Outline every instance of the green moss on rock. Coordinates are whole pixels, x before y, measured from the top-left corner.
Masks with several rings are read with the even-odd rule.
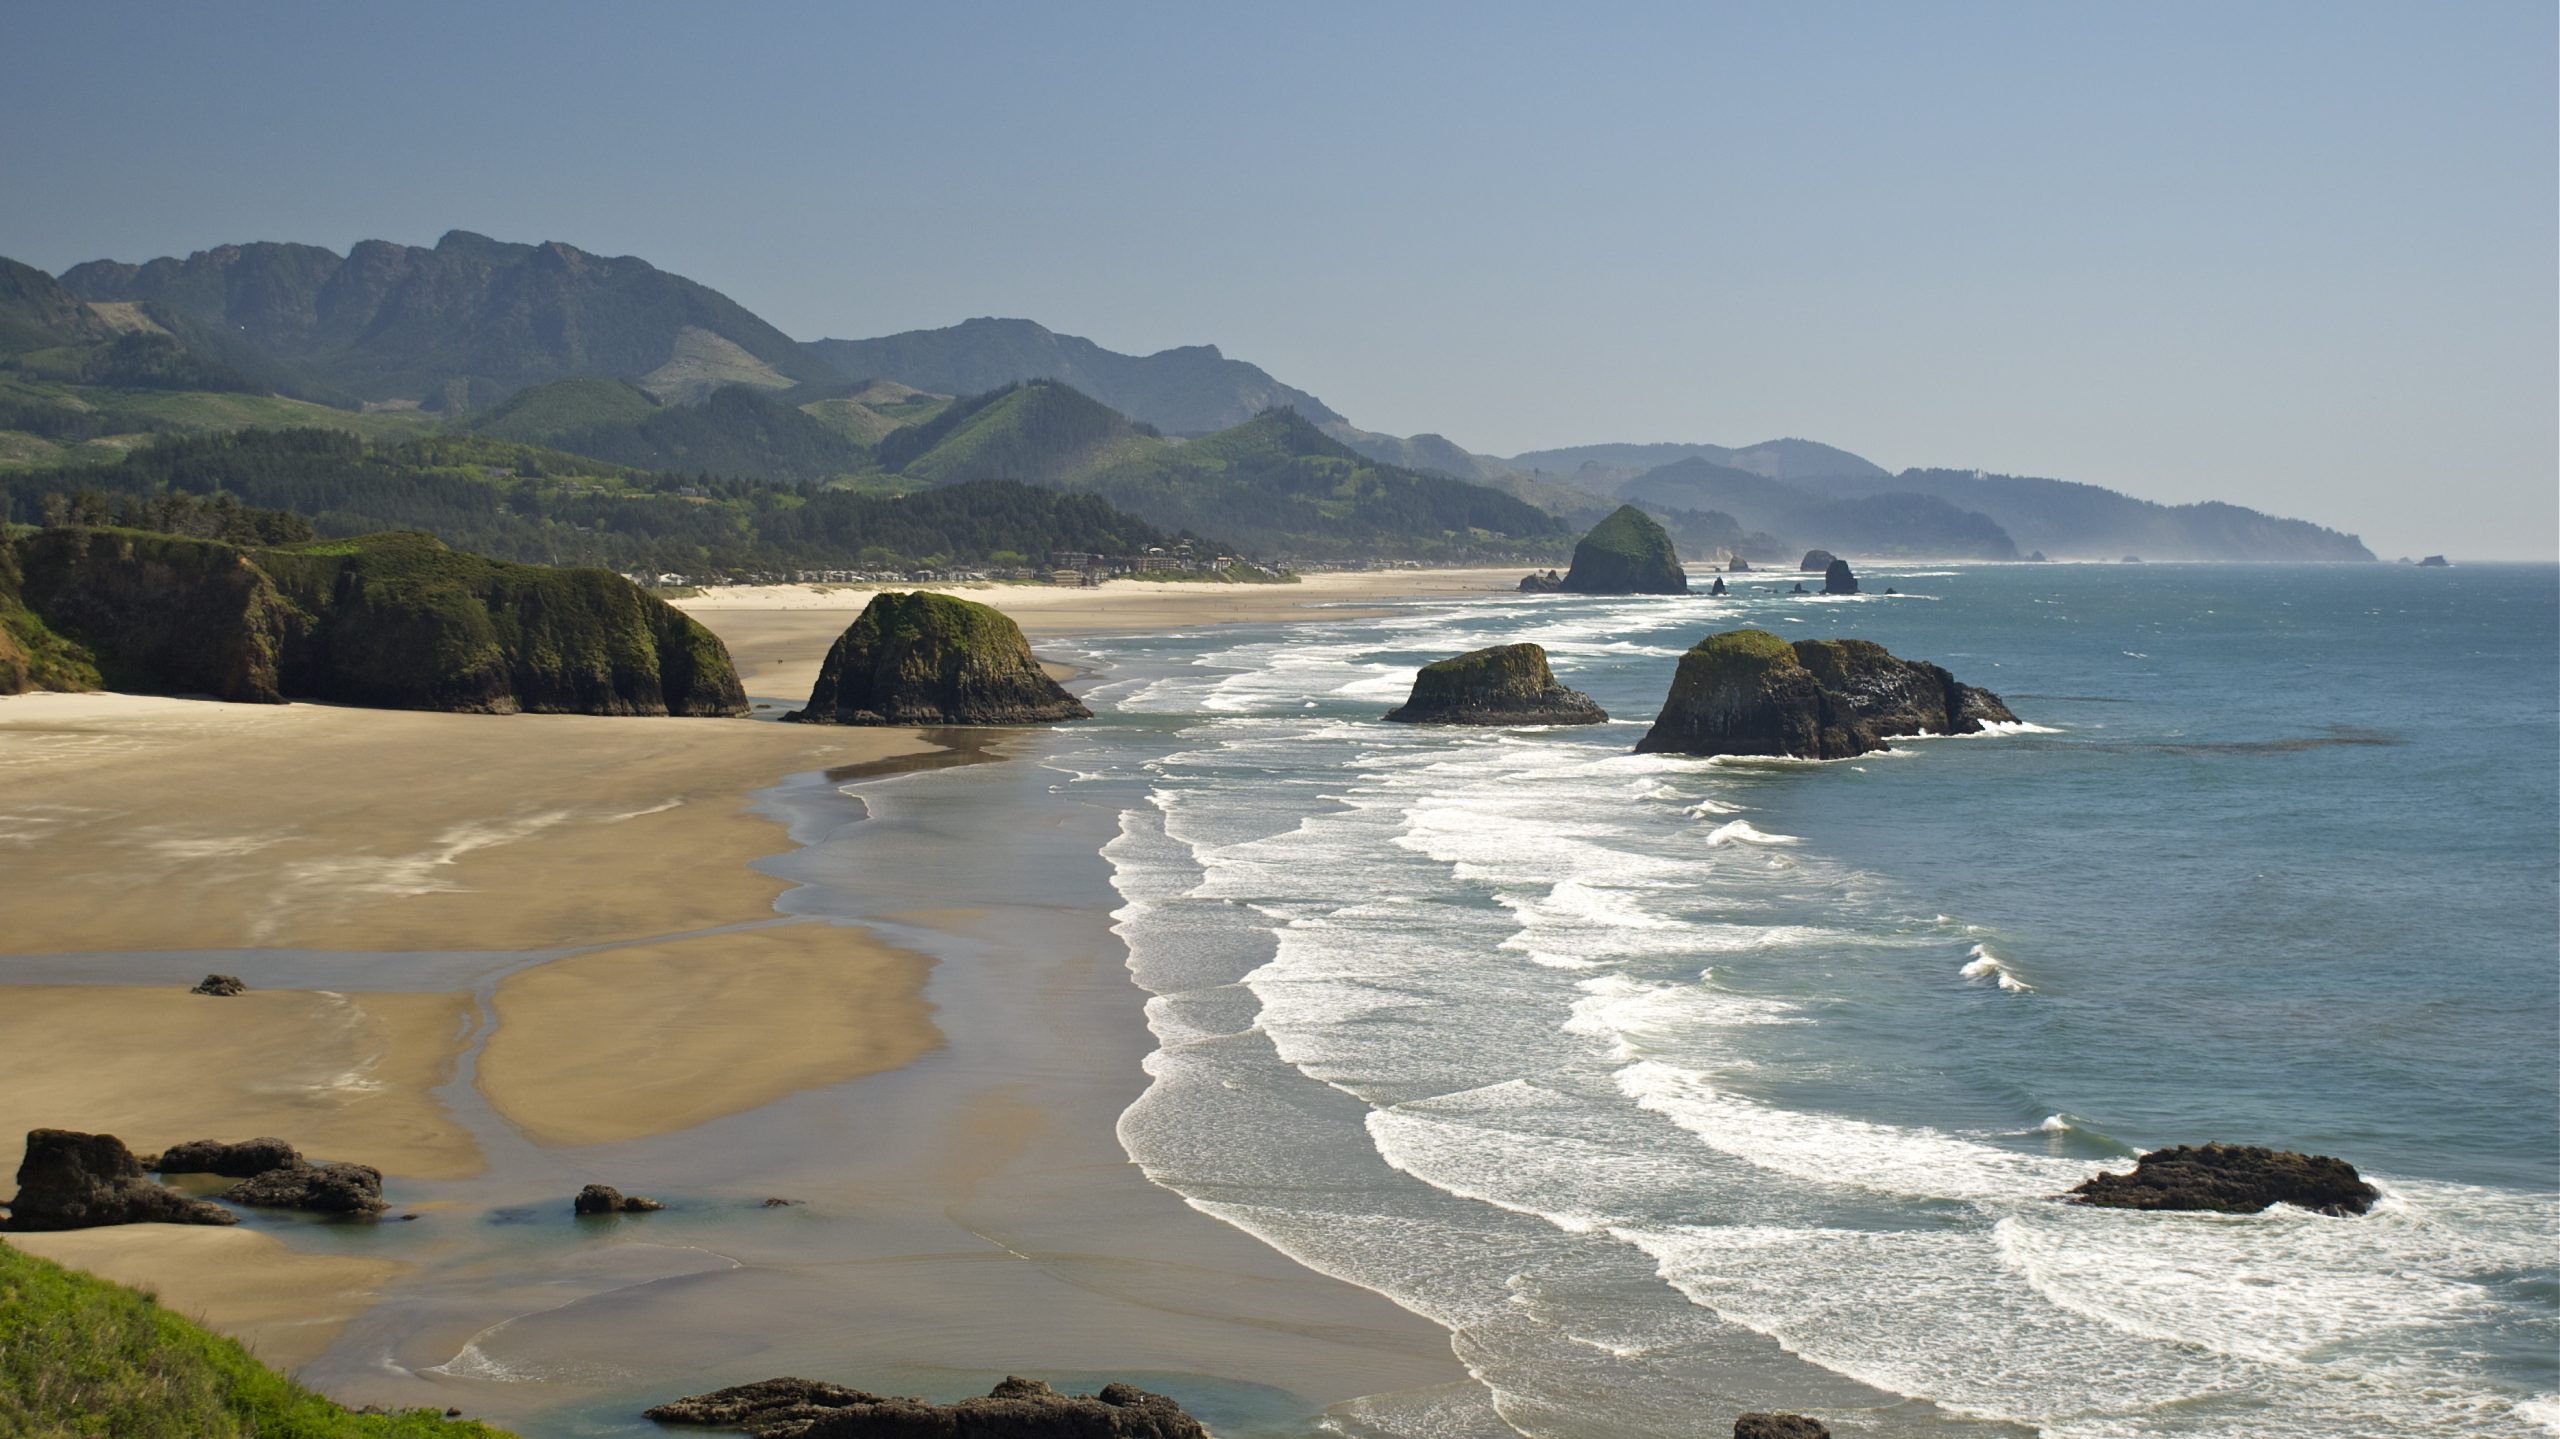
[[[1637,751],[1837,759],[1884,749],[1889,736],[1980,732],[1986,722],[2015,719],[1995,694],[1958,683],[1938,665],[1900,660],[1873,642],[1858,640],[1803,641],[1791,644],[1765,631],[1746,629],[1711,635],[1682,657],[1668,701]]]
[[[511,564],[450,550],[429,536],[403,533],[248,551],[224,543],[118,530],[64,528],[44,531],[18,544],[28,610],[96,654],[105,687],[276,703],[288,695],[379,707],[510,713],[737,715],[747,711],[743,690],[720,642],[699,624],[610,571]]]
[[[1608,716],[1589,696],[1562,686],[1553,676],[1544,648],[1533,643],[1517,643],[1483,649],[1425,666],[1418,673],[1408,702],[1384,716],[1386,720],[1409,723],[1500,726],[1601,723]]]
[[[918,591],[879,593],[831,648],[806,708],[787,717],[801,722],[861,725],[1018,725],[1090,718],[1090,711],[1041,670],[1016,622],[991,607],[946,594]]]
[[[1654,519],[1633,505],[1624,505],[1593,527],[1576,545],[1571,566],[1560,587],[1566,592],[1588,594],[1687,594],[1689,582],[1668,534]]]

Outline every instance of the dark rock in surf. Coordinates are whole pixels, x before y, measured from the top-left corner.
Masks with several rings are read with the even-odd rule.
[[[381,1195],[381,1173],[370,1165],[326,1162],[301,1164],[269,1170],[248,1179],[223,1194],[228,1202],[253,1207],[299,1210],[318,1213],[369,1216],[378,1214],[388,1207]]]
[[[1732,1439],[1830,1439],[1830,1432],[1826,1426],[1809,1417],[1795,1414],[1759,1412],[1741,1415],[1735,1420]]]
[[[1713,580],[1709,593],[1712,596],[1724,596],[1728,594],[1728,589],[1723,578],[1719,576]]]
[[[1795,584],[1789,593],[1796,595],[1804,595],[1808,593],[1803,584],[1799,582]]]
[[[2364,1215],[2381,1196],[2350,1164],[2338,1158],[2215,1143],[2202,1146],[2178,1146],[2141,1155],[2132,1173],[2095,1175],[2068,1193],[2073,1202],[2092,1206],[2146,1210],[2256,1213],[2283,1202],[2331,1216]]]
[[[1535,572],[1523,577],[1517,588],[1523,593],[1550,593],[1560,591],[1563,587],[1563,580],[1557,571],[1551,569],[1543,572]]]
[[[2449,561],[2445,555],[2439,554],[2426,556],[2418,562],[2418,567],[2425,568],[2436,568],[2449,567]]]
[[[945,594],[919,591],[879,593],[831,648],[806,707],[785,717],[799,722],[857,725],[1023,725],[1091,718],[1091,711],[1040,668],[1016,622],[991,607]]]
[[[148,1180],[140,1162],[116,1136],[52,1129],[29,1131],[6,1229],[18,1232],[48,1232],[133,1223],[231,1225],[237,1217],[214,1204],[187,1196]]]
[[[1836,557],[1826,550],[1814,549],[1808,551],[1799,564],[1799,571],[1818,573],[1826,572]]]
[[[922,1439],[947,1435],[952,1439],[1207,1439],[1207,1431],[1169,1398],[1120,1383],[1108,1384],[1091,1397],[1062,1394],[1040,1381],[1008,1377],[985,1396],[937,1406],[914,1398],[890,1398],[815,1381],[775,1379],[680,1400],[645,1411],[657,1422],[742,1428],[761,1439]]]
[[[1633,505],[1624,505],[1593,527],[1577,544],[1561,589],[1569,593],[1615,595],[1650,594],[1687,594],[1689,585],[1668,533],[1653,518]]]
[[[210,973],[190,989],[189,993],[218,997],[231,997],[247,992],[247,985],[238,976]]]
[[[1636,750],[1704,755],[1752,755],[1828,759],[1847,758],[1885,748],[1891,736],[1980,732],[1988,722],[2014,722],[2015,716],[1990,692],[1961,684],[1937,665],[1900,660],[1870,641],[1849,640],[1786,642],[1763,630],[1747,629],[1712,635],[1683,655],[1665,707]]]
[[[161,1173],[199,1173],[246,1179],[277,1169],[287,1169],[303,1165],[303,1157],[287,1141],[272,1137],[261,1137],[232,1144],[208,1139],[182,1142],[169,1148],[156,1158],[146,1163],[146,1168]]]
[[[2044,552],[2039,549],[2033,551],[2026,557],[2025,562],[2034,563],[2046,563],[2050,562]]]
[[[1490,726],[1588,724],[1605,722],[1607,715],[1588,695],[1563,687],[1552,674],[1543,648],[1531,642],[1482,649],[1422,667],[1407,702],[1383,717],[1401,723]]]
[[[626,1196],[613,1187],[599,1184],[588,1184],[573,1198],[573,1213],[578,1216],[654,1212],[664,1209],[664,1205],[656,1200],[636,1195]]]
[[[1859,584],[1849,564],[1844,560],[1834,558],[1826,567],[1824,583],[1824,593],[1838,595],[1853,595],[1859,593]]]
[[[1751,567],[1745,558],[1737,554],[1731,557],[1726,570],[1730,573],[1746,573],[1750,571]]]

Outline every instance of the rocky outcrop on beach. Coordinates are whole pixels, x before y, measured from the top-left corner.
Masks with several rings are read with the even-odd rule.
[[[451,550],[428,534],[398,533],[267,548],[125,529],[58,527],[13,542],[24,609],[90,656],[105,689],[204,695],[272,704],[294,697],[373,707],[496,713],[731,716],[747,714],[745,695],[723,644],[701,625],[612,571],[515,564]]]
[[[189,993],[218,997],[232,997],[247,992],[247,985],[237,976],[215,973],[210,973],[190,989]]]
[[[1425,666],[1418,672],[1408,702],[1383,717],[1401,723],[1489,726],[1590,724],[1606,722],[1607,715],[1588,695],[1564,687],[1553,677],[1544,649],[1532,642],[1486,648]]]
[[[1959,683],[1937,665],[1898,659],[1873,642],[1852,640],[1786,642],[1763,630],[1746,629],[1712,635],[1683,655],[1666,705],[1636,750],[1701,755],[1753,755],[1837,760],[1884,749],[1892,736],[1979,733],[1987,722],[2011,722],[2016,718],[1993,693]]]
[[[368,1216],[379,1214],[388,1207],[381,1195],[381,1171],[369,1165],[334,1162],[308,1162],[267,1170],[236,1185],[222,1196],[229,1202],[251,1207],[286,1209],[329,1214]]]
[[[1805,554],[1799,565],[1799,571],[1806,572],[1825,573],[1837,558],[1830,551],[1819,549],[1812,549]]]
[[[874,597],[829,651],[806,708],[785,717],[801,722],[858,725],[1025,725],[1091,718],[1090,710],[1041,670],[1016,622],[991,607],[944,593],[887,591]]]
[[[19,1232],[57,1231],[133,1223],[231,1225],[238,1219],[221,1207],[151,1182],[138,1158],[115,1136],[54,1129],[29,1131],[6,1227]]]
[[[1833,558],[1825,568],[1824,593],[1838,595],[1853,595],[1859,593],[1859,584],[1849,564],[1844,560]]]
[[[154,1159],[146,1161],[145,1168],[161,1173],[201,1173],[236,1178],[251,1178],[273,1170],[293,1168],[304,1164],[303,1156],[286,1141],[272,1137],[259,1137],[233,1144],[209,1139],[186,1141],[169,1147]]]
[[[645,1411],[656,1422],[740,1429],[761,1439],[1063,1439],[1207,1439],[1207,1431],[1169,1398],[1125,1384],[1109,1384],[1092,1396],[1063,1395],[1041,1381],[1007,1377],[985,1396],[938,1406],[916,1398],[891,1398],[817,1381],[779,1378],[682,1399]]]
[[[2132,1173],[2096,1175],[2068,1192],[2074,1202],[2091,1206],[2147,1210],[2258,1213],[2276,1204],[2291,1204],[2328,1216],[2364,1215],[2381,1196],[2352,1165],[2338,1158],[2215,1143],[2201,1146],[2180,1146],[2141,1154]]]
[[[587,1184],[573,1199],[573,1213],[580,1216],[589,1216],[610,1214],[655,1212],[666,1208],[661,1202],[640,1195],[625,1195],[613,1187],[599,1184]]]
[[[1570,593],[1619,595],[1688,593],[1688,581],[1667,531],[1649,515],[1632,505],[1623,506],[1602,520],[1578,542],[1561,589]]]
[[[1736,1419],[1733,1430],[1733,1439],[1831,1439],[1827,1426],[1807,1416],[1785,1413],[1758,1412],[1743,1414]]]
[[[1517,588],[1521,593],[1550,593],[1560,591],[1563,587],[1563,577],[1556,571],[1551,569],[1543,572],[1534,572],[1523,577]]]

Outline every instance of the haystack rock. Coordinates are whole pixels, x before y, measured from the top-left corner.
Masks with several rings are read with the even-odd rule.
[[[2015,722],[2015,717],[1993,693],[1959,683],[1938,665],[1900,660],[1872,642],[1856,640],[1786,642],[1764,630],[1744,629],[1709,636],[1683,656],[1665,707],[1636,750],[1704,755],[1750,755],[1829,759],[1846,758],[1883,749],[1889,736],[1976,733],[1992,722]]]
[[[58,1231],[132,1223],[232,1225],[238,1218],[216,1205],[187,1196],[148,1180],[141,1163],[116,1136],[54,1129],[38,1129],[28,1132],[24,1157],[16,1175],[18,1192],[11,1201],[7,1229],[20,1232]]]
[[[1569,593],[1619,595],[1642,594],[1687,594],[1689,583],[1667,532],[1651,517],[1633,505],[1625,505],[1601,521],[1578,542],[1561,588]]]
[[[1834,558],[1826,568],[1823,593],[1838,595],[1853,595],[1859,593],[1859,584],[1849,564],[1844,560]]]
[[[1488,726],[1586,724],[1606,722],[1607,715],[1588,695],[1563,687],[1552,675],[1544,649],[1533,643],[1519,643],[1480,650],[1422,667],[1407,702],[1383,718],[1403,723]]]
[[[1091,712],[1041,669],[1016,623],[992,607],[949,595],[920,591],[879,593],[831,648],[806,708],[785,717],[799,722],[859,725],[1022,725],[1091,718]]]
[[[1799,571],[1817,573],[1826,572],[1836,557],[1826,550],[1814,549],[1808,551],[1799,564]]]
[[[965,1399],[946,1407],[911,1398],[892,1398],[814,1381],[780,1378],[678,1400],[648,1410],[645,1417],[666,1424],[690,1424],[745,1430],[761,1439],[907,1439],[911,1436],[958,1436],[962,1439],[1207,1439],[1207,1431],[1170,1398],[1121,1383],[1108,1384],[1092,1396],[1063,1395],[1042,1381],[1008,1377],[982,1398]]]
[[[2202,1146],[2180,1146],[2143,1154],[2130,1174],[2098,1174],[2069,1192],[2074,1202],[2101,1207],[2159,1210],[2257,1213],[2282,1202],[2332,1216],[2362,1215],[2381,1195],[2345,1160],[2249,1146],[2209,1144]]]
[[[1750,571],[1751,567],[1745,558],[1739,555],[1733,555],[1727,567],[1728,573],[1746,573]]]

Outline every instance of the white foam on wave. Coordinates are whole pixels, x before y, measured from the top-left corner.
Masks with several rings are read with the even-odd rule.
[[[1800,837],[1761,831],[1744,820],[1732,820],[1718,826],[1708,836],[1706,842],[1709,847],[1718,847],[1732,843],[1771,845],[1791,845],[1801,843]]]
[[[2059,1133],[2072,1131],[2074,1127],[2065,1115],[2058,1113],[2048,1116],[2036,1126],[2036,1132],[2045,1133]]]
[[[1970,981],[1993,979],[2001,990],[2016,993],[2033,993],[2034,987],[2014,973],[2003,959],[1991,951],[1987,943],[1976,943],[1969,951],[1970,959],[1957,971],[1960,977]]]

